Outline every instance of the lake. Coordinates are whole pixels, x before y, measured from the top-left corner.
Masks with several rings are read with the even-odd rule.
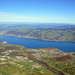
[[[57,48],[65,52],[75,52],[75,42],[65,42],[51,41],[47,41],[35,39],[23,38],[16,37],[10,36],[1,36],[0,39],[0,41],[7,41],[8,44],[12,44],[24,46],[28,48],[45,48],[50,47]]]

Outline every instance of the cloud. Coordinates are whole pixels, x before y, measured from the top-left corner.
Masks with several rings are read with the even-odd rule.
[[[75,23],[75,21],[68,19],[62,19],[56,18],[44,17],[32,16],[34,17],[30,16],[21,16],[16,14],[10,13],[0,12],[0,22],[42,22],[55,23]]]
[[[4,12],[0,12],[0,22],[3,22],[4,21],[4,22],[10,22],[11,20],[12,22],[26,22],[27,21],[27,22],[29,21],[32,22],[32,21],[42,21],[42,20],[46,20],[46,18],[43,17],[36,17],[37,16],[29,17],[29,16],[20,16],[15,14],[5,13]],[[48,18],[47,19],[48,19]]]

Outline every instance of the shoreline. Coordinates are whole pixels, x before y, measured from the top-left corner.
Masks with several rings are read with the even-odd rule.
[[[35,39],[43,41],[48,41],[57,42],[70,42],[75,43],[75,42],[71,41],[65,41],[55,40],[53,41],[53,40],[41,39],[36,38],[32,37],[25,37],[21,36],[17,35],[19,36],[15,35],[1,35],[0,37],[3,36],[7,36],[16,37],[29,39]]]
[[[22,38],[22,37],[16,37],[16,36],[4,36],[0,38],[3,38],[2,41],[8,41],[9,38],[9,41],[8,44],[20,45],[31,49],[38,49],[38,48],[48,48],[48,47],[57,48],[63,51],[63,52],[75,52],[75,48],[74,45],[75,43],[74,42],[65,42],[63,41],[63,42],[60,41],[60,42],[59,41],[46,41],[47,40],[33,39],[33,38]],[[23,40],[26,41],[30,42],[30,44],[29,43],[26,44],[26,43],[23,42]],[[18,39],[18,42],[17,41],[14,42],[14,40],[13,39],[16,39],[17,40]],[[37,43],[35,46],[35,41]],[[32,45],[31,42],[34,44]],[[7,38],[7,39],[4,39],[4,38]],[[70,48],[70,45],[71,45],[71,48]],[[12,39],[13,41],[11,41]],[[46,44],[48,44],[47,46]],[[30,41],[32,41],[30,42]],[[64,45],[64,44],[66,44]],[[40,46],[40,45],[42,45]],[[21,41],[20,41],[21,40]],[[37,42],[38,42],[38,43]],[[46,46],[45,45],[46,45]]]

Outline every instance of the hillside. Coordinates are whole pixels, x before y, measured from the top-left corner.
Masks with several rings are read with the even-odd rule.
[[[68,41],[75,42],[75,25],[66,25],[64,24],[60,26],[58,25],[52,25],[48,24],[46,25],[11,25],[1,26],[0,29],[0,35],[11,36],[15,36],[25,38],[32,38],[45,40],[52,41]]]
[[[75,61],[75,52],[73,52],[65,53],[60,50],[56,48],[47,48],[33,49],[29,49],[22,46],[17,45],[13,45],[0,42],[0,74],[3,75],[66,75],[70,74],[71,75],[75,75],[75,65],[74,67]]]

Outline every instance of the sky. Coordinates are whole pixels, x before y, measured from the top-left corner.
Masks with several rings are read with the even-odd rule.
[[[75,0],[0,0],[0,22],[36,22],[51,23],[70,23],[75,24]]]

